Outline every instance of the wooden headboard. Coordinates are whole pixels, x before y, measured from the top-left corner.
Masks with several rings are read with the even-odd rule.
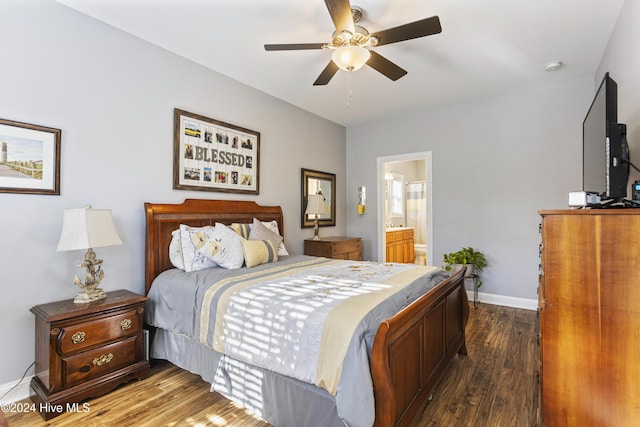
[[[208,225],[213,225],[217,222],[229,225],[233,223],[252,223],[254,217],[261,221],[277,221],[280,233],[284,237],[284,227],[282,210],[280,206],[261,206],[252,201],[186,199],[182,204],[165,204],[145,203],[146,221],[145,270],[145,293],[147,295],[154,279],[162,272],[173,267],[169,259],[169,247],[172,231],[178,229],[181,223],[196,227]]]

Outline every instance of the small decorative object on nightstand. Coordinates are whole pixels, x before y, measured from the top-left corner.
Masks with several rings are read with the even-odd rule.
[[[144,303],[149,298],[124,290],[108,292],[105,299],[79,306],[70,300],[38,305],[30,309],[36,318],[35,324],[36,356],[35,376],[31,379],[31,398],[45,420],[61,414],[86,399],[102,395],[127,382],[148,377],[150,366],[144,355],[143,323]]]
[[[113,223],[110,210],[102,209],[91,209],[91,205],[84,208],[65,210],[64,215],[63,227],[58,245],[57,251],[63,251],[87,249],[84,262],[78,263],[77,267],[84,267],[86,271],[86,278],[84,284],[76,274],[73,283],[82,289],[73,301],[77,303],[88,303],[106,298],[106,293],[98,287],[104,275],[102,268],[103,259],[98,259],[92,248],[116,245],[122,244]]]
[[[304,254],[307,255],[339,259],[352,260],[361,260],[361,238],[357,237],[347,237],[337,236],[335,237],[325,237],[318,240],[308,239],[304,241]]]

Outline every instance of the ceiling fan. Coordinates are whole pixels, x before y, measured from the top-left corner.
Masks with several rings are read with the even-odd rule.
[[[363,13],[362,8],[351,6],[349,0],[324,0],[336,28],[331,43],[264,44],[265,51],[324,49],[333,49],[332,59],[313,84],[318,85],[326,85],[340,68],[350,72],[358,69],[366,64],[392,80],[398,80],[408,72],[370,48],[440,33],[442,31],[439,18],[435,16],[392,28],[371,34],[362,26],[356,25],[362,17]]]

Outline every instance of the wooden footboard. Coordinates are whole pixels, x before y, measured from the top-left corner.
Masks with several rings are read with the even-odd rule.
[[[376,403],[375,426],[408,426],[415,422],[426,406],[437,383],[443,376],[456,353],[467,355],[465,340],[465,328],[468,317],[469,304],[464,284],[465,269],[462,269],[392,318],[381,324],[375,337],[372,354],[371,368]]]

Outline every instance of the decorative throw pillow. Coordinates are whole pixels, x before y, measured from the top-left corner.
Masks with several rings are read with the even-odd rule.
[[[230,228],[225,225],[220,223],[216,223],[212,230],[204,230],[193,233],[190,236],[191,241],[199,254],[214,262],[220,266],[229,269],[234,269],[241,268],[244,262],[244,256],[241,242],[243,239]]]
[[[270,230],[258,220],[254,219],[249,236],[249,240],[267,240],[271,242],[276,250],[282,242],[283,238],[278,234]]]
[[[183,261],[184,271],[189,272],[218,266],[214,261],[203,256],[198,252],[192,241],[192,235],[196,233],[202,233],[213,232],[214,226],[194,227],[182,224],[180,226],[180,242]]]
[[[170,243],[169,250],[169,258],[173,266],[181,270],[185,270],[184,260],[183,258],[180,234],[180,229],[177,229],[172,232],[172,239]]]
[[[271,231],[275,233],[279,236],[281,236],[279,230],[277,221],[273,220],[268,222],[261,222],[254,218],[253,223],[259,222]],[[283,239],[277,248],[277,252],[278,256],[288,256],[289,254],[284,244]]]
[[[250,232],[253,224],[243,223],[232,223],[229,227],[233,229],[237,234],[246,239],[249,239]],[[266,227],[266,228],[280,236],[278,224],[276,220],[268,221],[260,221],[254,218],[253,223],[259,222]],[[278,256],[288,256],[289,254],[282,240],[278,247],[277,252]]]
[[[251,228],[251,224],[245,223],[232,223],[230,226],[236,233],[245,239],[248,239]]]
[[[263,264],[274,262],[278,260],[278,257],[276,248],[270,240],[242,240],[241,244],[244,254],[244,259],[247,267],[251,267]]]

